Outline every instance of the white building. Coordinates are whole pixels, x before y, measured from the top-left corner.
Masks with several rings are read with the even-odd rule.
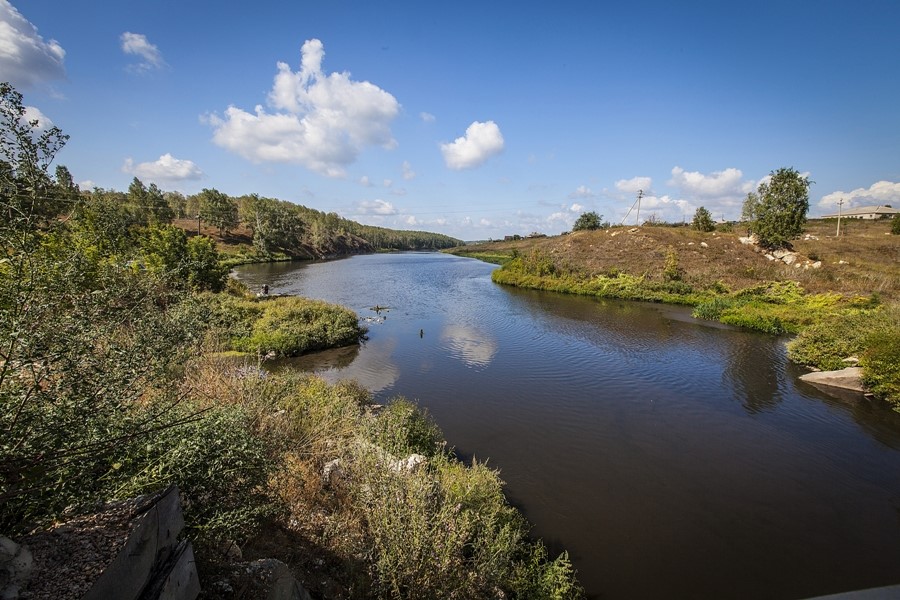
[[[821,218],[836,218],[840,217],[845,218],[872,220],[887,218],[893,218],[900,213],[900,210],[891,207],[887,205],[879,205],[877,206],[866,206],[850,208],[844,210],[840,213],[826,214]]]

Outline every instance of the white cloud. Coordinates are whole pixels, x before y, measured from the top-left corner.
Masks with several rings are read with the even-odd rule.
[[[371,201],[363,201],[358,204],[357,207],[359,214],[368,215],[376,215],[383,216],[396,215],[399,211],[389,202],[380,199],[376,199]]]
[[[330,177],[344,177],[346,165],[352,164],[366,146],[375,145],[391,148],[397,145],[390,132],[390,123],[398,114],[400,105],[391,94],[368,82],[353,81],[347,72],[326,74],[320,69],[325,49],[321,41],[315,39],[304,42],[301,51],[301,69],[294,73],[287,64],[280,62],[268,100],[269,105],[277,112],[267,112],[260,104],[250,113],[231,105],[222,117],[213,114],[207,119],[214,129],[213,142],[254,162],[282,162],[299,164],[311,170]]]
[[[420,223],[414,215],[408,215],[404,220],[405,224],[412,226],[415,226],[420,224]]]
[[[152,182],[159,181],[170,181],[199,180],[205,175],[196,164],[190,160],[177,159],[167,152],[155,161],[136,164],[131,158],[127,158],[123,166],[122,171]]]
[[[367,176],[362,176],[359,181],[359,183],[365,187],[373,187],[374,184],[371,182],[369,177]]]
[[[637,176],[630,179],[622,179],[615,182],[615,186],[619,191],[632,194],[636,193],[642,190],[646,193],[651,193],[652,179],[653,178]]]
[[[416,174],[414,170],[413,170],[409,161],[404,161],[401,166],[402,170],[402,176],[404,180],[411,180],[415,178]]]
[[[85,191],[89,191],[94,189],[96,186],[95,181],[87,179],[89,180],[84,180],[78,183],[79,189]]]
[[[580,204],[576,203],[574,203],[568,208],[569,212],[578,213],[582,212],[584,210],[584,206]]]
[[[65,78],[65,71],[63,63],[66,52],[56,40],[45,41],[38,33],[36,28],[27,20],[6,0],[0,0],[0,67],[1,79],[10,83],[17,88],[29,88],[50,80]]]
[[[592,198],[597,195],[588,187],[584,185],[580,185],[576,190],[568,194],[568,199],[577,199]]]
[[[393,185],[393,181],[391,179],[385,178],[382,183],[383,183],[383,187],[388,188],[389,188]]]
[[[420,117],[423,122],[430,123],[434,122],[437,118],[432,114],[425,112],[421,112]]]
[[[130,32],[126,32],[120,35],[122,51],[126,54],[134,55],[140,58],[139,62],[128,66],[129,70],[141,73],[162,68],[166,65],[158,48],[148,40],[144,34],[139,34]]]
[[[24,120],[28,122],[37,121],[37,124],[33,131],[42,132],[54,126],[54,123],[36,107],[29,106],[25,106]]]
[[[836,209],[840,200],[844,200],[846,208],[857,206],[890,204],[895,208],[900,208],[900,183],[881,180],[873,184],[868,188],[858,188],[848,192],[840,191],[833,192],[823,197],[817,205],[822,208]]]
[[[728,168],[722,171],[716,171],[707,175],[699,172],[688,172],[676,165],[671,172],[673,177],[666,183],[679,189],[683,194],[693,198],[720,198],[744,196],[755,188],[754,182],[742,180],[743,174],[741,170],[734,168]]]
[[[500,153],[504,147],[504,140],[498,126],[493,121],[481,122],[474,121],[466,130],[465,135],[450,143],[441,144],[441,150],[447,167],[454,170],[459,170],[477,167],[493,156]]]

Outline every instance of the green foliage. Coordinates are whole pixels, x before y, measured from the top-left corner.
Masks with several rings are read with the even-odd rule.
[[[574,569],[566,551],[553,561],[548,561],[546,546],[538,542],[528,548],[528,553],[524,560],[516,563],[512,578],[511,587],[516,599],[547,599],[558,600],[577,599],[584,597],[584,591],[573,577]]]
[[[805,328],[788,344],[788,356],[792,361],[824,370],[835,370],[845,367],[843,359],[853,356],[859,357],[866,347],[866,340],[873,332],[875,328],[884,326],[884,311],[856,310],[850,312],[831,315]]]
[[[598,215],[595,211],[588,211],[580,215],[574,224],[572,230],[575,231],[600,229],[602,226],[602,215]]]
[[[786,246],[790,240],[799,236],[802,232],[809,206],[809,197],[808,192],[810,180],[792,168],[782,168],[771,173],[770,180],[759,185],[757,191],[749,194],[743,206],[743,215],[758,238],[761,246],[769,248],[778,248]]]
[[[137,221],[140,225],[158,225],[171,222],[175,214],[165,199],[161,190],[153,183],[147,189],[140,180],[135,177],[129,187],[127,197]]]
[[[61,191],[50,176],[48,170],[57,153],[64,147],[69,138],[56,126],[43,128],[38,121],[26,119],[26,110],[22,96],[9,83],[1,82],[0,87],[0,219],[7,230],[25,231],[48,225],[66,206],[64,200],[70,197],[74,185],[70,180],[61,182]]]
[[[280,356],[296,356],[312,351],[355,344],[365,332],[359,327],[357,315],[348,309],[320,301],[294,297],[282,297],[267,299],[245,299],[225,297],[210,298],[210,305],[213,311],[212,320],[227,332],[231,349],[257,354],[275,353]]]
[[[253,245],[259,252],[268,253],[279,250],[294,251],[301,243],[305,225],[294,204],[252,195],[242,198],[239,204],[241,218],[253,231]]]
[[[274,468],[265,441],[255,432],[251,417],[244,408],[237,406],[218,406],[204,411],[196,406],[184,405],[177,408],[172,415],[184,421],[181,425],[167,428],[126,446],[116,453],[107,472],[101,478],[106,497],[125,498],[162,489],[171,484],[177,484],[182,495],[186,524],[192,541],[211,544],[228,539],[242,540],[249,536],[261,519],[272,512],[273,506],[265,491],[267,478]]]
[[[445,455],[437,455],[429,459],[427,466],[409,471],[386,467],[377,453],[363,452],[354,460],[355,496],[357,510],[363,515],[372,548],[372,573],[375,590],[379,598],[429,599],[438,597],[495,598],[499,589],[519,592],[515,597],[578,598],[582,596],[570,565],[562,562],[547,564],[545,557],[530,550],[526,522],[505,500],[498,474],[480,462],[467,467]]]
[[[395,456],[405,456],[415,453],[433,457],[442,450],[444,445],[440,430],[427,413],[405,398],[394,398],[370,424],[370,439],[376,444]]]
[[[891,229],[891,233],[895,235],[900,235],[900,217],[895,216],[892,220]]]
[[[866,339],[865,344],[866,348],[861,357],[862,375],[863,381],[871,392],[880,398],[886,399],[894,403],[896,407],[900,408],[900,323],[896,323],[888,329],[875,331]]]
[[[238,216],[238,209],[237,205],[231,198],[215,189],[206,189],[204,188],[198,196],[200,218],[205,222],[210,224],[219,229],[220,234],[237,226],[239,221]]]
[[[663,273],[664,277],[667,281],[679,281],[682,277],[682,271],[679,265],[679,261],[677,251],[671,246],[669,246],[666,253],[665,262]]]
[[[705,207],[701,206],[696,211],[693,217],[692,224],[693,228],[702,232],[710,232],[715,230],[715,225],[709,212]]]
[[[228,278],[229,268],[222,264],[214,243],[210,238],[202,236],[195,236],[188,239],[186,243],[186,259],[187,281],[191,289],[199,291],[206,290],[217,292],[223,289]]]

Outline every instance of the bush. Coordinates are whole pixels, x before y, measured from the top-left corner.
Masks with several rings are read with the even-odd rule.
[[[149,438],[127,446],[103,478],[104,496],[108,498],[125,498],[161,489],[173,483],[179,486],[183,502],[186,525],[193,541],[209,545],[228,539],[242,540],[249,536],[262,519],[275,509],[266,495],[267,478],[273,467],[265,442],[255,431],[249,414],[240,406],[218,406],[199,414],[197,406],[185,405],[178,408],[178,416],[189,421],[184,424],[164,429]]]
[[[895,235],[900,235],[900,217],[894,216],[892,220],[891,229],[891,233]]]
[[[701,206],[696,211],[692,223],[694,229],[703,232],[710,232],[715,230],[715,225],[709,212],[706,208]]]
[[[416,453],[431,457],[440,452],[444,447],[444,442],[439,428],[427,413],[405,398],[400,397],[391,401],[370,424],[369,439],[394,456],[400,458]]]
[[[875,332],[868,337],[865,342],[866,349],[861,357],[862,375],[863,381],[866,385],[877,397],[891,401],[900,409],[900,326],[896,326],[889,329]]]

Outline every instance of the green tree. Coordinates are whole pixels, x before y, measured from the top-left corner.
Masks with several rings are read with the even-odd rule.
[[[715,230],[715,226],[709,211],[704,207],[702,206],[697,209],[693,218],[693,228],[702,232],[709,232]]]
[[[228,276],[229,269],[220,264],[219,256],[214,243],[210,238],[203,236],[195,236],[187,239],[187,280],[192,289],[199,290],[210,290],[216,292],[223,290]]]
[[[900,216],[894,216],[892,220],[891,233],[895,235],[900,235]]]
[[[810,179],[792,168],[781,168],[770,174],[769,181],[761,183],[755,192],[750,193],[744,203],[742,214],[744,219],[748,222],[752,232],[758,236],[760,245],[767,248],[778,248],[788,246],[790,240],[799,236],[802,232],[809,206],[809,191]]]
[[[590,230],[595,230],[602,227],[601,221],[602,219],[602,215],[598,215],[595,211],[590,211],[584,213],[579,216],[572,228],[573,231]]]
[[[199,195],[199,213],[202,220],[218,228],[221,235],[230,229],[236,227],[238,223],[238,210],[237,205],[233,200],[223,193],[215,189],[203,189]]]
[[[28,120],[22,96],[9,83],[3,82],[0,86],[0,220],[15,229],[32,229],[48,223],[61,212],[63,206],[48,170],[57,153],[64,147],[70,137],[55,126],[45,128],[36,119]]]

